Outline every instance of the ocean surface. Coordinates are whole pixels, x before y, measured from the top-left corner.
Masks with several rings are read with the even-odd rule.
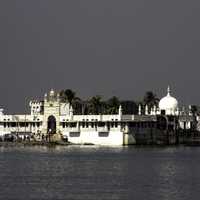
[[[57,146],[53,147],[35,146],[15,146],[11,147],[0,147],[0,199],[7,200],[11,199],[15,200],[42,199],[55,200],[60,199],[78,200],[82,199],[99,200],[110,200],[114,199],[127,200],[131,199],[142,200],[196,200],[200,199],[200,147],[132,147],[116,147],[80,146]]]

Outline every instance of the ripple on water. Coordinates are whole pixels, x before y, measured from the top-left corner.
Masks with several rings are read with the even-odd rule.
[[[162,148],[117,147],[81,146],[56,146],[51,148],[43,146],[14,146],[12,147],[0,147],[0,199],[73,199],[120,199],[124,200],[129,199],[146,199],[150,200],[161,199],[179,200],[198,199],[200,194],[199,190],[200,186],[200,175],[199,171],[200,161],[200,148],[178,147]]]

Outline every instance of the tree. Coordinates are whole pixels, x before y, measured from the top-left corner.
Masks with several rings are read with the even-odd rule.
[[[67,97],[66,97],[64,89],[63,91],[62,89],[59,93],[61,102],[66,102],[67,101]]]
[[[89,100],[89,106],[88,110],[89,108],[89,113],[92,114],[100,114],[100,113],[102,110],[102,97],[98,95],[97,95],[93,97]]]
[[[72,105],[74,103],[72,102],[80,101],[80,98],[76,96],[76,93],[70,89],[65,89],[67,90],[62,90],[60,93],[60,98],[62,102],[70,102],[68,103]]]
[[[191,105],[191,113],[194,115],[199,115],[199,107],[195,105]]]
[[[138,112],[138,106],[134,101],[128,100],[123,100],[125,101],[121,101],[122,109],[123,114],[137,114]]]
[[[60,91],[60,98],[61,102],[65,103],[68,102],[73,107],[75,115],[76,114],[82,114],[82,100],[78,97],[77,97],[75,92],[70,89],[68,89]]]
[[[107,103],[107,113],[110,114],[117,114],[118,113],[119,105],[120,107],[120,102],[118,98],[119,97],[114,96],[108,100]]]
[[[82,101],[78,100],[74,101],[73,100],[72,104],[74,112],[74,114],[80,115],[83,114],[83,106],[84,106]]]
[[[65,93],[67,101],[71,104],[72,104],[72,103],[77,97],[76,98],[76,93],[70,89],[66,89],[68,90],[65,90]]]
[[[159,100],[156,95],[157,94],[155,94],[151,91],[147,91],[145,94],[144,98],[143,99],[143,103],[144,107],[146,105],[148,105],[149,109],[153,108],[153,106],[158,106]]]

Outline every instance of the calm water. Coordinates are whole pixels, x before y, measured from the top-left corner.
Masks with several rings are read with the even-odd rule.
[[[26,200],[29,199],[89,199],[94,200],[113,199],[130,200],[134,199],[138,200],[142,199],[147,200],[187,200],[200,199],[200,147],[156,148],[123,147],[117,148],[107,148],[91,146],[74,146],[50,148],[46,147],[34,146],[36,147],[0,147],[0,199]]]

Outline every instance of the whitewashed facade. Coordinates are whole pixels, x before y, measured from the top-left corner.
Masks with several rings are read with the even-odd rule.
[[[36,140],[40,141],[43,140],[48,140],[49,136],[55,134],[61,136],[56,139],[62,138],[66,139],[70,142],[76,144],[86,144],[109,145],[118,145],[135,144],[136,142],[135,135],[142,130],[149,131],[152,127],[156,129],[157,117],[155,116],[161,115],[162,109],[154,107],[150,111],[146,105],[145,110],[145,114],[141,112],[141,107],[140,105],[138,115],[124,115],[121,106],[119,107],[118,114],[114,115],[75,115],[72,106],[68,103],[63,103],[61,102],[58,94],[51,90],[49,94],[45,94],[43,101],[30,101],[30,114],[18,115],[8,115],[4,114],[3,109],[0,109],[0,138],[8,134],[16,134],[23,138],[29,135]],[[174,98],[170,96],[170,91],[169,88],[167,96],[160,100],[160,106],[164,110],[166,105],[166,115],[174,115],[179,116],[181,113],[178,108],[178,103]],[[184,121],[179,121],[179,126],[187,129],[191,128],[191,118],[186,117]]]

